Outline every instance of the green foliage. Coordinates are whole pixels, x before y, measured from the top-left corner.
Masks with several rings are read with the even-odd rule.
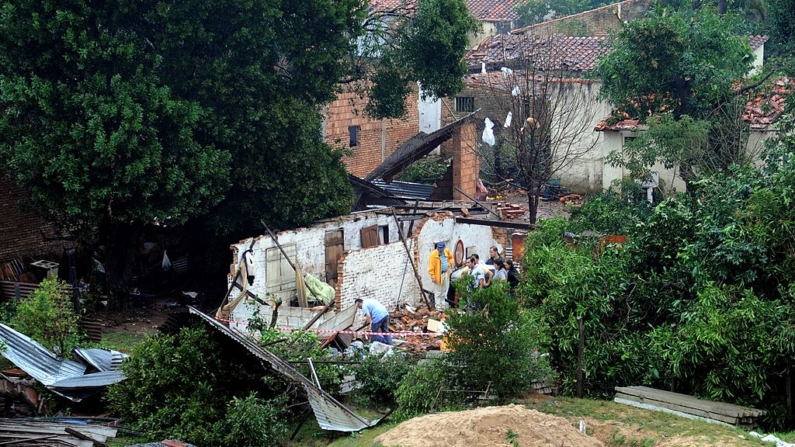
[[[529,309],[522,309],[517,300],[509,295],[507,282],[496,282],[488,288],[471,291],[468,286],[470,278],[465,278],[455,284],[457,291],[462,294],[462,302],[466,302],[468,307],[479,310],[461,313],[450,309],[446,314],[447,331],[445,339],[451,350],[447,357],[453,382],[463,389],[474,390],[489,390],[502,399],[519,396],[531,389],[532,382],[550,379],[546,358],[538,356],[547,347],[549,330],[544,315]]]
[[[232,425],[246,422],[228,420],[227,411],[253,413],[259,421],[274,417],[273,410],[259,408],[261,403],[250,398],[227,407],[227,403],[235,397],[247,397],[252,389],[261,389],[262,382],[255,372],[258,366],[244,363],[248,356],[242,348],[222,346],[217,338],[222,335],[208,332],[206,325],[182,328],[178,334],[153,336],[136,346],[131,356],[122,366],[127,379],[109,388],[106,398],[110,408],[127,421],[130,426],[152,438],[161,439],[170,437],[177,438],[202,446],[224,445],[216,443],[226,435],[216,430],[228,430]]]
[[[402,181],[412,182],[426,184],[432,184],[441,179],[447,171],[449,164],[449,159],[433,156],[429,156],[413,163],[402,171],[397,178]]]
[[[355,377],[361,386],[354,391],[355,395],[360,397],[369,403],[379,406],[389,406],[394,404],[396,400],[395,394],[401,381],[414,367],[416,360],[410,356],[398,353],[393,355],[369,355],[361,360],[354,370]]]
[[[249,327],[250,331],[259,331],[259,343],[284,360],[295,362],[305,362],[309,359],[316,360],[328,360],[328,350],[320,348],[321,343],[317,334],[313,332],[296,330],[287,334],[275,329],[259,329],[257,324],[258,318],[256,314]],[[342,381],[342,376],[347,370],[339,365],[324,363],[314,364],[314,370],[321,384],[321,388],[332,394],[336,393]],[[312,375],[309,365],[304,363],[298,363],[293,366],[308,378]],[[273,381],[269,384],[276,389],[285,387],[286,383],[277,383]],[[252,332],[252,336],[257,338],[257,334]]]
[[[78,328],[79,317],[76,313],[69,297],[68,286],[56,279],[45,279],[31,295],[17,304],[15,312],[11,320],[11,324],[15,329],[42,344],[45,348],[56,350],[63,356],[69,358],[72,348],[79,345],[80,338]]]
[[[286,407],[287,400],[284,396],[266,401],[257,397],[253,392],[244,398],[236,397],[228,404],[226,416],[223,420],[216,423],[213,432],[216,437],[213,445],[253,447],[276,445],[288,435],[289,429]]]
[[[563,391],[572,394],[576,385],[578,317],[583,319],[585,346],[583,368],[586,394],[607,397],[615,385],[642,384],[770,410],[765,423],[770,429],[788,426],[784,396],[795,342],[792,328],[795,267],[793,232],[795,192],[795,168],[783,155],[793,152],[786,135],[771,143],[771,152],[765,170],[734,166],[728,174],[715,175],[697,182],[698,194],[667,199],[652,208],[634,207],[625,200],[608,200],[599,196],[574,213],[570,222],[552,221],[541,223],[526,241],[527,254],[523,262],[524,279],[516,295],[543,314],[551,329],[551,361],[562,376]],[[629,241],[625,245],[601,247],[596,257],[594,244],[579,242],[573,249],[562,242],[562,233],[571,229],[608,228],[625,230]],[[626,226],[614,226],[624,220]]]
[[[469,12],[464,0],[419,0],[413,14],[389,18],[398,31],[375,41],[377,61],[374,68],[373,85],[370,91],[366,112],[373,118],[387,118],[405,115],[404,101],[411,90],[409,83],[418,82],[422,87],[422,96],[436,98],[452,96],[464,88],[462,77],[468,72],[463,58],[468,48],[468,34],[480,30],[480,25]]]
[[[447,411],[458,410],[463,408],[466,395],[460,393],[439,391],[448,390],[453,387],[449,373],[450,365],[441,359],[435,359],[419,365],[412,369],[404,376],[395,392],[396,401],[398,406],[396,417],[400,420],[406,419],[428,413],[432,410],[439,411]]]
[[[659,9],[650,12],[645,19],[628,22],[617,35],[611,50],[597,64],[603,84],[600,94],[618,108],[619,112],[645,121],[651,113],[670,112],[677,118],[687,114],[697,120],[705,118],[720,102],[732,95],[735,81],[744,77],[751,67],[753,60],[747,39],[734,33],[730,19],[720,16],[710,7],[688,13]]]
[[[229,156],[216,147],[198,142],[195,137],[204,113],[194,101],[177,96],[156,74],[163,66],[163,59],[154,55],[147,35],[129,31],[130,24],[140,24],[140,10],[109,5],[88,7],[85,2],[63,4],[46,1],[5,2],[0,21],[0,67],[0,101],[5,105],[0,119],[2,168],[29,190],[35,209],[50,220],[59,221],[83,236],[110,222],[148,221],[158,216],[179,224],[221,199],[227,180]]]

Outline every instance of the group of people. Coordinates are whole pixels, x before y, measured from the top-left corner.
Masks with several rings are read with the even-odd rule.
[[[486,288],[492,285],[494,281],[505,281],[509,283],[511,294],[519,282],[518,273],[512,260],[504,260],[501,256],[497,247],[492,245],[489,250],[489,258],[482,265],[478,254],[473,254],[466,259],[464,268],[456,271],[456,267],[453,261],[453,257],[444,241],[437,241],[435,250],[431,254],[429,258],[428,272],[436,287],[435,297],[447,297],[454,270],[457,276],[469,274],[473,277],[472,287],[478,289]]]
[[[428,272],[436,287],[435,296],[439,299],[447,299],[450,283],[455,270],[456,277],[468,274],[472,276],[472,289],[481,289],[489,287],[496,281],[507,281],[512,295],[519,282],[518,273],[512,260],[503,260],[496,245],[489,248],[489,257],[484,264],[480,263],[479,255],[473,253],[465,262],[465,267],[457,270],[451,252],[447,249],[444,241],[438,241],[429,259]],[[389,314],[386,308],[376,300],[368,299],[355,299],[356,306],[361,310],[366,322],[370,327],[372,341],[378,341],[391,345],[393,340],[389,335]]]

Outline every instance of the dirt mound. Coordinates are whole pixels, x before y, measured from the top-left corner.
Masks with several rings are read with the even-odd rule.
[[[603,443],[576,430],[569,421],[562,418],[549,415],[517,405],[480,408],[466,411],[431,414],[404,422],[393,429],[379,436],[375,441],[383,446],[418,447],[436,446],[453,447],[497,447],[517,445],[524,447],[604,447]]]

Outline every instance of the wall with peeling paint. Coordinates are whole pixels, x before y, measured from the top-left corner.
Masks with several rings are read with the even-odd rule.
[[[444,240],[451,254],[455,255],[455,247],[458,241],[462,240],[465,251],[464,255],[477,253],[484,262],[488,258],[489,247],[496,246],[503,252],[503,247],[493,237],[492,227],[485,225],[476,225],[455,223],[454,219],[436,219],[425,221],[420,230],[418,238],[420,273],[425,289],[433,291],[433,283],[427,271],[429,257],[435,246],[434,242],[438,240]]]
[[[342,229],[344,233],[344,253],[338,262],[338,283],[336,289],[336,305],[339,310],[353,305],[356,298],[375,299],[391,310],[400,302],[407,301],[411,304],[418,304],[422,301],[420,289],[408,259],[405,247],[400,241],[397,226],[391,214],[367,212],[350,215],[319,223],[312,227],[281,232],[277,234],[278,241],[284,248],[294,244],[296,256],[292,260],[304,271],[325,280],[325,236],[327,232]],[[418,270],[424,289],[433,290],[433,284],[427,272],[428,259],[436,240],[446,240],[452,253],[458,240],[462,240],[469,253],[477,252],[484,258],[488,256],[488,248],[493,245],[501,246],[494,240],[491,227],[483,225],[457,224],[452,216],[433,216],[414,223],[414,235],[407,240],[412,259]],[[267,288],[267,270],[266,251],[277,246],[269,236],[262,236],[254,240],[252,266],[255,281],[249,290],[265,300]],[[363,249],[360,230],[373,225],[388,226],[389,243]],[[280,324],[288,323],[292,326],[303,326],[315,314],[307,309],[281,307],[279,313]],[[254,314],[257,306],[247,299],[232,311],[232,320],[245,322]],[[252,239],[248,239],[232,245],[234,269],[241,254],[248,249]],[[270,309],[264,308],[264,318],[270,318]],[[240,292],[234,288],[230,298],[236,297]],[[361,325],[361,318],[357,317],[356,325]],[[231,286],[232,275],[228,279]]]

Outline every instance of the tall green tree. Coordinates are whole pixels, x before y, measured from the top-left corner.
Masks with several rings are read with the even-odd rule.
[[[5,1],[0,14],[0,130],[0,157],[3,169],[29,190],[34,208],[46,218],[66,224],[80,239],[104,245],[109,255],[109,268],[119,293],[124,293],[123,278],[130,276],[129,264],[123,262],[144,223],[156,219],[181,223],[219,201],[228,182],[229,153],[196,139],[205,112],[197,102],[178,96],[156,75],[165,61],[153,51],[148,37],[131,30],[128,23],[141,23],[141,16],[131,5],[99,2]]]
[[[157,219],[173,224],[201,220],[196,226],[227,238],[258,231],[261,218],[273,226],[285,228],[348,212],[352,201],[341,152],[322,141],[320,106],[336,97],[341,81],[377,79],[367,85],[384,87],[377,80],[398,72],[403,83],[419,81],[430,95],[443,96],[459,90],[467,33],[474,25],[461,0],[449,4],[438,0],[420,0],[416,14],[406,15],[396,28],[370,29],[365,0],[224,0],[211,2],[195,0],[33,1],[3,1],[0,13],[0,93],[1,167],[30,191],[34,208],[51,221],[63,223],[84,241],[106,247],[107,267],[117,294],[125,297],[137,237],[145,223]],[[375,40],[385,63],[360,49],[363,38],[378,31],[383,34]],[[411,89],[373,88],[376,98],[396,97],[403,102]],[[379,116],[398,116],[403,112],[393,107]],[[396,70],[388,71],[390,57],[399,63]]]
[[[731,164],[747,160],[745,149],[747,126],[741,120],[743,100],[741,94],[754,86],[738,88],[736,84],[747,76],[752,66],[753,56],[747,38],[735,34],[732,17],[718,15],[714,8],[703,8],[693,11],[673,11],[657,8],[643,20],[628,23],[614,39],[612,50],[599,61],[598,67],[603,83],[600,94],[614,105],[614,116],[626,116],[636,118],[652,127],[658,127],[657,132],[645,132],[625,152],[613,155],[613,163],[647,168],[659,160],[669,167],[679,165],[679,176],[691,187],[700,174],[728,169]],[[635,175],[642,176],[636,169]]]
[[[394,8],[377,7],[369,16],[365,24],[368,36],[360,42],[354,80],[366,78],[367,82],[362,84],[362,93],[368,95],[367,114],[374,118],[391,118],[404,116],[407,111],[405,105],[407,96],[413,91],[410,84],[419,83],[424,97],[437,98],[454,95],[464,88],[463,79],[467,69],[463,59],[468,49],[468,35],[479,30],[480,26],[469,12],[464,0],[420,0],[413,4],[403,3]]]

